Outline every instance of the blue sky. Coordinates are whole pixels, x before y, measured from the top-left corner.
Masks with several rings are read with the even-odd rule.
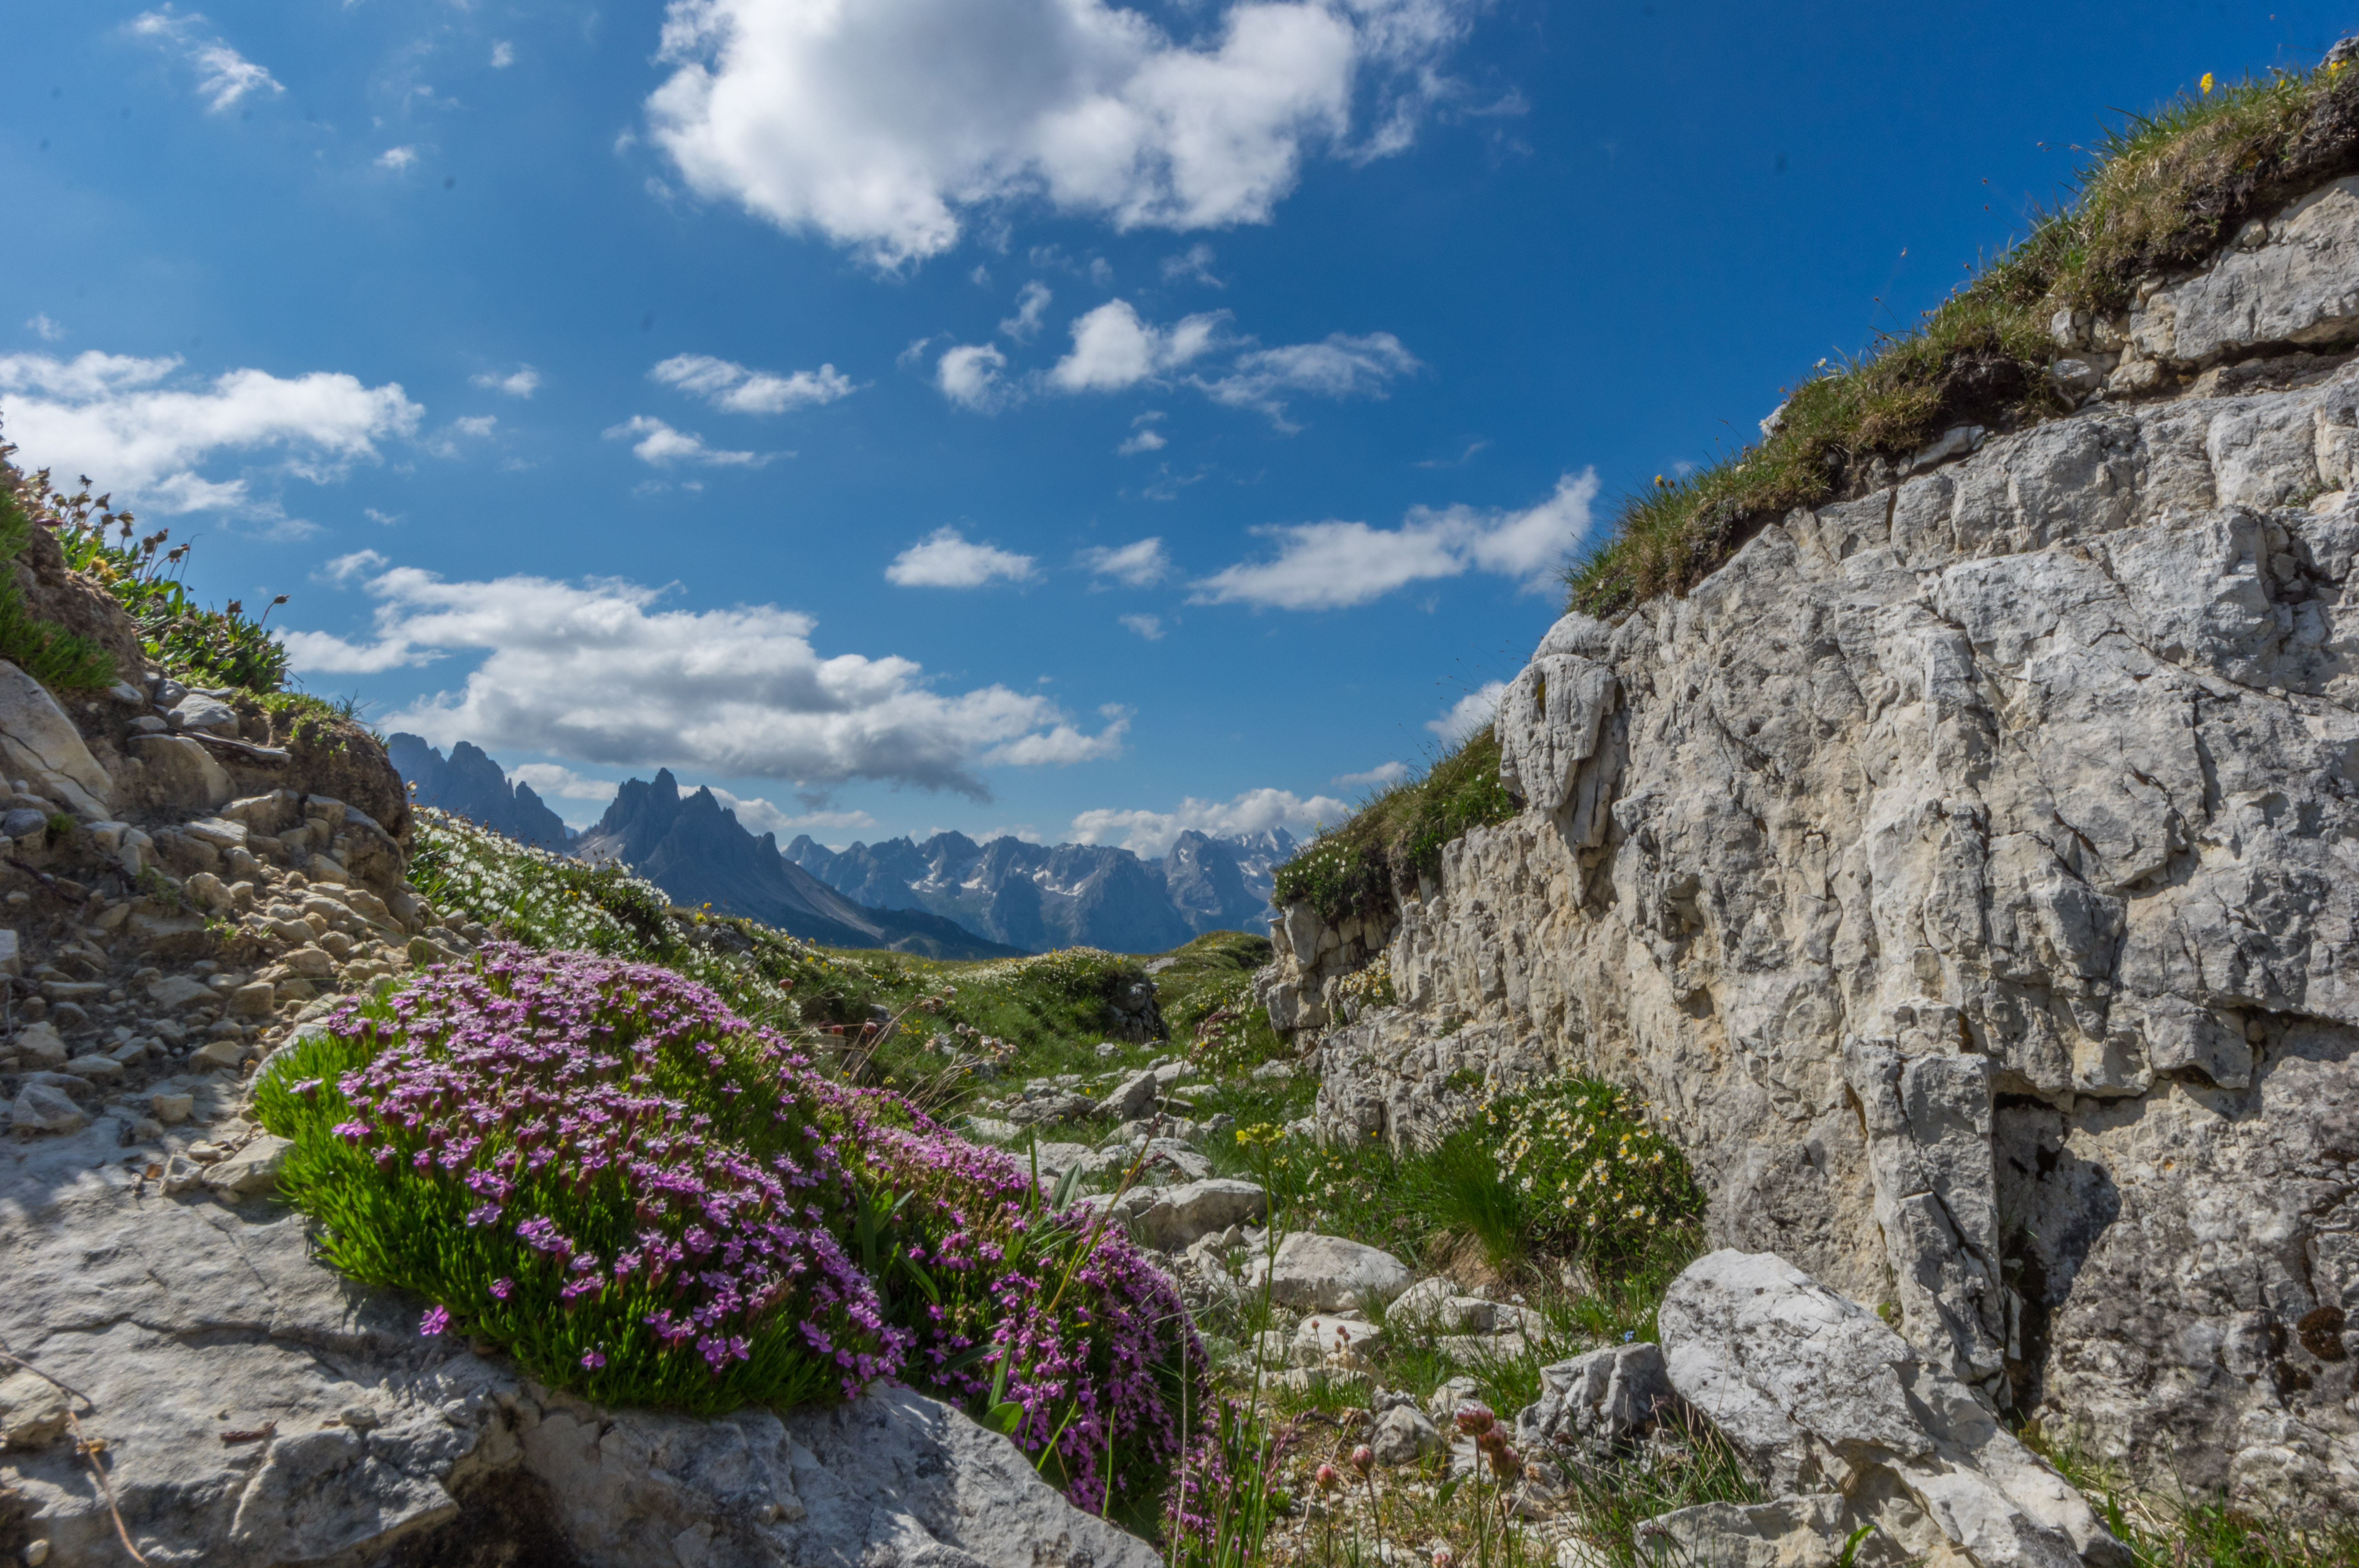
[[[1615,496],[1743,439],[1799,373],[1928,308],[2061,189],[2107,109],[2145,109],[2197,79],[2309,64],[2357,17],[2322,5],[1472,5],[1457,0],[1200,0],[1124,11],[1096,0],[697,0],[591,6],[484,0],[282,0],[276,4],[7,5],[14,86],[0,101],[0,169],[13,217],[0,254],[0,414],[25,462],[84,472],[194,548],[190,581],[207,599],[292,597],[281,612],[310,690],[362,696],[381,725],[481,744],[585,823],[611,781],[662,766],[726,791],[751,826],[839,842],[950,827],[1162,847],[1180,827],[1306,829],[1406,764],[1518,665],[1559,609],[1556,567],[1604,529]]]

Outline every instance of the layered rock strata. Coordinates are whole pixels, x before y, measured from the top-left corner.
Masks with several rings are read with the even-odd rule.
[[[1320,1121],[1332,1135],[1429,1138],[1496,1085],[1565,1067],[1601,1073],[1639,1088],[1700,1172],[1716,1244],[1782,1254],[1843,1294],[1881,1305],[1908,1340],[1995,1404],[2034,1412],[2150,1482],[2359,1508],[2359,1214],[2351,1169],[2359,1149],[2359,192],[2343,181],[2250,231],[2200,276],[2150,287],[2134,317],[2057,322],[2059,339],[2114,345],[2078,413],[2011,434],[1953,430],[1888,485],[1767,525],[1688,598],[1653,600],[1614,626],[1572,615],[1555,625],[1503,699],[1496,726],[1520,816],[1464,836],[1380,939],[1401,1005],[1340,1023],[1332,956],[1344,941],[1304,909],[1288,911],[1260,989],[1276,1020],[1320,1038]]]

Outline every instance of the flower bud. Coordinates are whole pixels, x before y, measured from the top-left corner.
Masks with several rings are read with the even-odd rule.
[[[1432,1568],[1454,1568],[1454,1553],[1447,1544],[1436,1546],[1431,1555]]]
[[[1495,1416],[1488,1407],[1480,1403],[1468,1403],[1459,1407],[1455,1413],[1455,1422],[1462,1433],[1477,1436],[1491,1430],[1495,1422]]]
[[[1489,1451],[1486,1456],[1495,1474],[1502,1479],[1513,1478],[1522,1474],[1523,1465],[1520,1457],[1512,1447],[1502,1442],[1495,1448]]]
[[[1354,1448],[1350,1456],[1350,1464],[1364,1477],[1369,1474],[1375,1465],[1375,1458],[1371,1448],[1364,1444]]]
[[[1315,1474],[1315,1482],[1322,1491],[1332,1491],[1342,1484],[1340,1475],[1332,1464],[1321,1464]]]

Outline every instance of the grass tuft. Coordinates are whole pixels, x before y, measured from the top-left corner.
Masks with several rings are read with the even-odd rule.
[[[1967,423],[2018,425],[2070,411],[2045,373],[2061,351],[2047,334],[2059,310],[2113,316],[2130,306],[2139,279],[2187,270],[2213,254],[2249,219],[2359,165],[2359,72],[2338,64],[2305,73],[2278,73],[2184,96],[2110,127],[2075,182],[2075,195],[1908,332],[1883,337],[1867,355],[1822,370],[1789,395],[1772,434],[1719,463],[1624,499],[1610,539],[1568,569],[1569,609],[1602,618],[1620,614],[1652,598],[1688,592],[1770,519],[1833,498],[1866,459],[1914,451],[1947,427]]]

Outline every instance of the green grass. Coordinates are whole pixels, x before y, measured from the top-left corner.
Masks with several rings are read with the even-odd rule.
[[[2279,1512],[2257,1513],[2232,1505],[2223,1494],[2169,1497],[2139,1492],[2116,1471],[2073,1442],[2056,1442],[2035,1427],[2021,1433],[2029,1446],[2051,1463],[2086,1497],[2109,1529],[2127,1547],[2140,1568],[2346,1568],[2359,1562],[2359,1521],[2323,1514],[2298,1516]]]
[[[0,446],[0,655],[13,662],[45,687],[60,691],[95,690],[113,684],[118,676],[113,655],[90,640],[56,624],[37,619],[27,609],[12,563],[31,541],[34,524],[17,487],[23,479],[5,460],[9,449]]]
[[[1486,725],[1433,762],[1421,774],[1389,785],[1367,798],[1346,822],[1320,835],[1276,871],[1273,902],[1281,908],[1304,900],[1330,925],[1355,916],[1386,918],[1420,878],[1439,875],[1443,849],[1472,827],[1506,821],[1518,806],[1499,780],[1500,752],[1494,730]]]
[[[2338,69],[2270,76],[2182,96],[2109,129],[2075,181],[2074,196],[1908,332],[1883,337],[1865,355],[1820,373],[1790,394],[1776,433],[1708,468],[1625,499],[1607,543],[1568,569],[1569,609],[1606,618],[1665,593],[1683,594],[1726,560],[1765,521],[1836,497],[1864,459],[1913,451],[1951,423],[2025,423],[2067,411],[2044,373],[2063,351],[2048,339],[2049,319],[2060,309],[2110,315],[2128,308],[2139,278],[2189,269],[2219,250],[2247,220],[2359,165],[2359,71]]]

